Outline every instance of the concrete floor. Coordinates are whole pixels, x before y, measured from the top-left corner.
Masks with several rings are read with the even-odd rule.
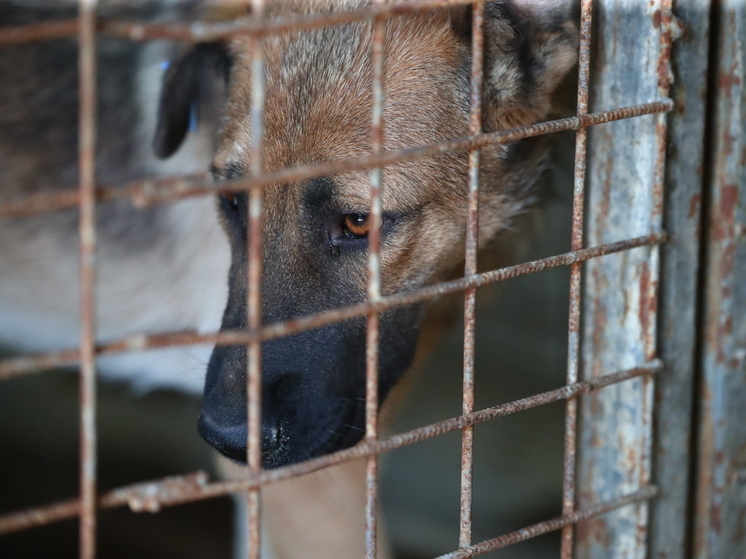
[[[568,269],[562,267],[479,290],[476,366],[477,408],[491,406],[561,386],[565,376]],[[475,428],[474,542],[489,538],[559,514],[561,501],[563,404],[558,403],[489,422]],[[77,381],[74,375],[52,371],[0,384],[0,513],[74,496],[77,490]],[[122,386],[102,385],[99,392],[100,490],[167,475],[212,468],[211,452],[196,434],[195,424],[200,402],[182,395],[162,392],[137,397]],[[400,558],[419,559],[453,551],[458,543],[460,435],[456,432],[396,451],[384,458],[381,491],[386,523]],[[169,509],[157,515],[133,514],[124,509],[101,514],[99,542],[101,558],[230,558],[231,502],[225,498]],[[396,411],[392,431],[403,431],[460,414],[462,333],[457,326],[431,356],[404,409]],[[508,235],[506,242],[524,244],[519,260],[528,260],[569,250],[571,178],[568,162],[572,155],[571,134],[562,143],[553,193],[532,220],[538,224],[528,238]],[[0,538],[0,557],[10,559],[53,557],[61,559],[76,557],[77,523],[69,521]],[[494,553],[486,557],[548,559],[559,555],[559,536],[555,533]]]

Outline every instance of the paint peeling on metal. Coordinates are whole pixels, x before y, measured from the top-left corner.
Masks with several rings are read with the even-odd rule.
[[[588,195],[588,243],[593,244],[662,229],[664,163],[665,159],[666,123],[661,117],[651,117],[622,122],[589,132]],[[593,378],[613,364],[625,367],[645,362],[656,354],[659,251],[655,248],[587,263],[584,332],[592,334],[585,338],[582,353],[584,378]],[[581,403],[581,422],[579,478],[579,506],[585,508],[647,486],[651,476],[653,386],[650,380],[630,383],[584,399]],[[623,3],[608,0],[598,2],[594,17],[597,21],[594,65],[591,74],[591,105],[594,110],[631,103],[654,101],[666,95],[671,78],[668,56],[671,45],[671,11],[669,2]],[[599,558],[618,557],[641,558],[646,556],[648,507],[641,503],[578,526],[577,558]]]
[[[700,413],[695,529],[693,545],[694,559],[746,557],[746,488],[739,473],[746,467],[746,388],[743,356],[746,352],[746,247],[740,234],[746,225],[746,168],[740,158],[746,146],[746,89],[743,84],[746,73],[746,4],[738,0],[724,0],[716,5],[716,21],[718,26],[714,31],[717,43],[713,58],[716,86],[713,90],[712,137],[713,159],[707,183],[709,203],[707,251],[707,267],[704,275],[704,344],[702,350],[702,392],[699,398]]]

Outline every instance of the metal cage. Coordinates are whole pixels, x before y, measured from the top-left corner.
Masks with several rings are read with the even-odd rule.
[[[693,0],[625,2],[583,0],[580,12],[580,44],[577,116],[488,134],[481,131],[481,106],[484,1],[448,0],[375,1],[368,9],[280,20],[264,19],[262,0],[253,0],[251,24],[145,24],[97,19],[95,0],[79,0],[79,19],[0,29],[0,46],[76,35],[79,41],[80,103],[79,189],[0,203],[0,217],[17,217],[76,206],[81,209],[81,347],[57,353],[7,359],[0,363],[0,380],[63,364],[80,363],[80,498],[0,516],[0,535],[79,515],[82,559],[96,556],[96,518],[105,509],[126,506],[138,512],[234,493],[246,493],[249,505],[249,557],[259,557],[261,486],[361,457],[367,459],[366,557],[376,558],[378,455],[455,429],[462,432],[460,534],[457,550],[442,557],[469,558],[555,530],[562,530],[561,557],[738,557],[745,555],[746,430],[744,426],[746,333],[743,283],[746,222],[744,160],[744,46],[746,7],[737,0],[709,4]],[[253,38],[252,176],[214,186],[201,176],[141,181],[116,189],[95,184],[96,132],[96,34],[141,41],[160,39],[195,41],[245,34]],[[101,345],[94,338],[95,203],[123,197],[140,206],[227,190],[249,192],[249,330],[202,334],[175,332],[132,337]],[[201,473],[153,481],[100,494],[96,490],[96,355],[197,343],[248,345],[248,477],[240,481],[210,481]],[[262,173],[263,38],[268,35],[367,19],[373,21],[373,104],[371,155]],[[351,170],[371,170],[368,302],[262,327],[260,286],[263,187]],[[366,440],[352,448],[277,470],[262,470],[260,444],[261,342],[361,315],[367,317]],[[493,271],[476,273],[480,147],[565,130],[576,130],[571,251]],[[469,137],[395,152],[382,150],[384,20],[438,8],[473,3],[473,40]],[[571,267],[567,384],[557,389],[487,409],[474,410],[475,295],[477,287],[558,266]],[[464,278],[382,298],[379,265],[382,172],[384,165],[455,151],[469,151],[469,208]],[[473,425],[555,401],[566,401],[564,479],[561,516],[485,541],[471,541]],[[463,290],[465,299],[462,415],[390,437],[380,437],[377,417],[378,315],[385,310]]]

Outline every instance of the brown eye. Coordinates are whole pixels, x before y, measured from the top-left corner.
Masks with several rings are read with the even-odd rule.
[[[229,192],[225,192],[220,195],[228,202],[228,203],[231,207],[236,208],[238,205],[238,200],[234,193]]]
[[[370,227],[369,226],[368,216],[364,214],[349,214],[344,216],[344,232],[349,238],[363,237],[367,236]]]

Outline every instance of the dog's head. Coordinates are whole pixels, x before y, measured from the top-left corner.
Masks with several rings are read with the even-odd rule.
[[[372,95],[370,22],[359,22],[265,38],[264,171],[370,154]],[[270,187],[264,193],[262,315],[266,324],[362,302],[366,299],[369,172],[352,172]],[[299,461],[353,445],[362,437],[364,423],[365,319],[359,318],[263,343],[262,351],[263,462],[267,468]],[[385,25],[385,68],[384,149],[408,148],[468,135],[471,52],[471,17],[468,7],[389,19]],[[468,154],[448,153],[386,167],[383,173],[383,221],[381,243],[382,291],[384,295],[424,286],[443,279],[463,258],[466,219]],[[533,122],[547,115],[552,91],[574,62],[574,34],[563,9],[559,17],[533,5],[530,10],[507,2],[487,4],[485,52],[484,130],[491,131]],[[172,65],[165,78],[155,149],[163,157],[178,149],[207,84],[225,83],[226,89],[212,170],[216,180],[236,179],[249,174],[251,69],[248,38],[238,36],[223,43],[199,44]],[[216,347],[208,367],[200,432],[209,443],[232,459],[246,459],[246,347],[239,346]],[[533,142],[525,141],[482,149],[480,241],[488,241],[524,203],[522,193],[540,168],[541,155]],[[247,194],[220,195],[217,205],[232,248],[229,296],[222,323],[223,329],[246,329]],[[380,402],[411,364],[424,311],[416,305],[382,313],[380,320]],[[270,4],[268,16],[338,10],[340,2],[320,1]]]

